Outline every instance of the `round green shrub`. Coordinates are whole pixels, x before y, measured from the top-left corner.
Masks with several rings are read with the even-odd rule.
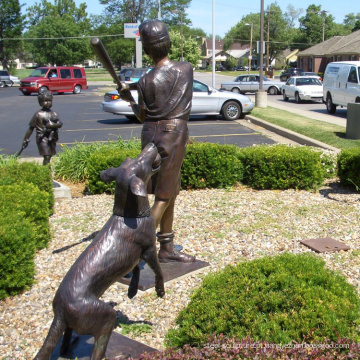
[[[337,163],[338,171],[338,175],[341,184],[346,186],[355,187],[358,192],[360,185],[360,148],[351,148],[353,149],[342,150],[338,157],[338,165]]]
[[[20,292],[32,284],[35,271],[34,257],[36,245],[36,233],[33,225],[26,217],[25,213],[10,211],[6,213],[1,213],[0,220],[0,300]]]
[[[205,342],[207,337],[212,334],[222,334],[240,339],[248,336],[255,340],[286,344],[292,341],[302,342],[305,336],[307,342],[320,341],[326,339],[335,340],[339,337],[346,337],[352,339],[359,339],[358,327],[360,311],[360,300],[354,287],[347,283],[344,277],[324,267],[324,261],[320,258],[310,254],[297,255],[287,253],[273,257],[267,257],[226,267],[222,272],[210,274],[205,278],[201,287],[194,293],[189,304],[179,314],[176,321],[178,327],[169,331],[166,338],[169,346],[181,347],[185,344],[198,345]]]
[[[39,249],[46,247],[51,238],[50,232],[48,200],[48,193],[40,190],[34,185],[30,183],[24,183],[20,182],[19,184],[11,185],[0,185],[0,214],[14,213],[13,214],[21,213],[32,223],[34,232],[34,237],[36,240],[36,247]]]
[[[325,170],[322,164],[321,153],[308,147],[295,147],[279,144],[281,145],[264,145],[245,148],[240,150],[240,158],[244,166],[244,172],[243,183],[257,189],[266,189],[270,190],[275,189],[302,189],[307,190],[319,188],[323,184],[325,177]]]
[[[88,178],[88,191],[92,194],[110,193],[114,193],[115,189],[115,181],[109,183],[103,182],[100,178],[100,172],[109,168],[114,167],[119,167],[123,162],[127,158],[135,158],[139,156],[141,150],[140,148],[128,149],[122,149],[120,152],[119,149],[109,148],[105,148],[92,153],[88,160],[87,164]]]
[[[243,172],[243,166],[238,156],[239,148],[233,145],[224,145],[208,143],[194,143],[188,145],[186,155],[183,162],[182,168],[181,185],[182,189],[220,188],[225,188],[234,185],[242,180]]]
[[[13,163],[11,162],[3,166],[0,166],[0,185],[16,185],[20,183],[29,184],[29,183],[35,185],[38,189],[47,193],[48,201],[48,206],[51,214],[52,214],[55,201],[54,197],[53,186],[51,171],[50,167],[37,164],[35,162],[31,162]]]

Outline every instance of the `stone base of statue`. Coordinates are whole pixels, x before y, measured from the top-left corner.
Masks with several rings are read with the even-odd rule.
[[[191,263],[174,262],[164,263],[160,263],[164,278],[164,282],[168,282],[190,274],[199,270],[205,267],[209,266],[209,263],[200,260],[196,260]],[[141,270],[140,275],[140,279],[138,289],[144,291],[151,288],[155,287],[155,276],[153,272],[147,264],[142,261],[139,265]],[[131,280],[131,274],[130,274],[120,280],[120,282],[126,285],[129,285]]]
[[[131,339],[115,332],[113,332],[107,347],[106,354],[106,358],[110,360],[113,359],[125,359],[129,358],[138,359],[142,353],[146,352],[150,353],[158,350]],[[67,354],[61,357],[60,350],[62,339],[61,338],[50,359],[51,360],[67,360],[71,359],[86,360],[90,359],[91,354],[94,342],[94,338],[90,335],[79,335],[73,332],[70,349]]]

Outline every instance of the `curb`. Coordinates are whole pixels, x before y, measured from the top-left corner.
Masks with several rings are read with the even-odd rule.
[[[302,145],[318,147],[338,153],[342,150],[334,147],[311,138],[292,131],[273,124],[255,117],[251,115],[245,115],[245,119],[253,123],[277,134],[284,137],[289,139]]]

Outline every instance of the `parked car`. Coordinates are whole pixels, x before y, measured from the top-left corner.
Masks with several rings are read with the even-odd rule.
[[[86,75],[84,69],[80,67],[70,66],[60,66],[58,67],[41,67],[37,68],[31,73],[29,77],[21,80],[19,90],[25,95],[29,95],[32,93],[37,93],[43,89],[47,89],[53,92],[57,92],[61,94],[65,92],[72,92],[75,94],[79,94],[82,89],[88,89]]]
[[[280,81],[287,81],[289,77],[295,76],[299,76],[303,75],[303,70],[300,68],[289,68],[285,70],[280,74]]]
[[[10,79],[10,74],[5,70],[0,70],[0,87],[2,88],[6,86],[12,86],[12,83]]]
[[[295,101],[298,103],[305,100],[322,100],[323,88],[322,82],[318,80],[317,76],[291,76],[287,81],[282,88],[283,100],[288,102],[289,98],[295,98]]]
[[[118,76],[120,80],[120,81],[133,82],[138,82],[139,79],[144,75],[152,69],[150,68],[124,68],[119,72]]]
[[[244,71],[248,70],[248,66],[237,66],[235,69],[235,71]]]
[[[205,84],[197,80],[194,80],[193,85],[193,93],[192,106],[190,115],[221,115],[228,120],[235,120],[252,111],[254,107],[254,103],[247,96],[226,91],[219,90]],[[136,119],[131,107],[129,103],[120,99],[118,92],[116,90],[105,94],[102,104],[102,111],[112,113],[116,115],[123,115],[130,119]],[[136,102],[139,95],[135,89],[132,93]]]
[[[19,85],[20,83],[20,79],[18,77],[11,75],[10,74],[10,79],[12,84],[9,86],[16,85],[14,84]]]
[[[323,99],[326,104],[327,112],[330,114],[334,114],[337,106],[347,107],[349,103],[360,103],[360,61],[348,61],[346,62],[333,62],[328,64],[324,73],[323,90]]]
[[[305,76],[313,76],[317,77],[319,81],[322,81],[323,80],[322,77],[317,74],[318,73],[312,72],[303,72],[302,75]]]
[[[260,75],[253,75],[249,74],[247,75],[240,75],[235,78],[232,82],[226,82],[221,84],[221,89],[239,93],[242,94],[249,92],[255,92],[259,91],[260,81]],[[263,75],[263,90],[267,92],[271,95],[281,94],[281,88],[283,84],[281,82],[273,81]]]

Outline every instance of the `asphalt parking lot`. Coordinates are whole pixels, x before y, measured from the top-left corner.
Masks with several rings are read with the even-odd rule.
[[[61,144],[70,146],[78,142],[104,142],[120,138],[127,140],[140,137],[142,127],[140,123],[130,121],[124,117],[102,112],[101,105],[105,88],[100,85],[91,85],[88,90],[83,91],[80,95],[68,94],[60,95],[54,94],[53,105],[52,109],[56,111],[64,125],[60,130],[57,151],[61,151]],[[26,96],[22,95],[17,87],[0,89],[0,105],[1,109],[0,118],[0,145],[1,153],[9,155],[14,154],[21,148],[23,138],[28,127],[29,122],[34,113],[40,109],[36,95]],[[224,144],[234,144],[240,147],[245,147],[257,144],[271,144],[276,142],[257,131],[244,126],[236,122],[227,121],[219,117],[192,117],[189,123],[190,138],[200,141]],[[30,145],[22,152],[21,157],[39,157],[35,139],[35,133],[30,137]]]

